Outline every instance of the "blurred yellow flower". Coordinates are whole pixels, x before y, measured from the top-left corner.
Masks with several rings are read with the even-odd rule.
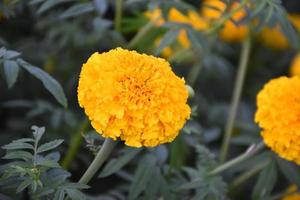
[[[86,114],[89,118],[94,129],[105,137],[124,140],[126,145],[134,147],[139,147],[144,146],[151,147],[174,140],[190,115],[190,108],[187,104],[188,92],[185,86],[185,81],[174,74],[169,64],[166,60],[143,54],[140,54],[135,51],[129,51],[121,48],[117,48],[108,52],[100,54],[95,52],[83,66],[80,75],[78,90],[78,99],[80,106],[84,108]]]
[[[282,32],[280,25],[277,25],[271,28],[269,27],[264,28],[261,32],[260,31],[259,37],[261,41],[262,41],[264,45],[270,48],[278,50],[282,50],[286,49],[290,47],[289,42],[285,35]],[[300,15],[296,14],[289,14],[289,16],[288,16],[290,21],[294,26],[299,33],[300,29]]]
[[[168,16],[167,21],[169,22],[173,22],[178,23],[187,24],[191,26],[197,30],[204,30],[208,28],[208,24],[197,12],[193,11],[189,11],[188,10],[187,15],[185,15],[175,8],[171,8],[168,13]],[[151,11],[147,11],[145,14],[146,17],[155,22],[156,25],[159,26],[163,25],[165,22],[162,16],[162,11],[158,8],[155,9]],[[185,48],[189,48],[190,46],[190,42],[187,36],[187,34],[185,30],[180,30],[178,37],[178,40],[181,45]]]
[[[249,32],[249,30],[247,26],[243,25],[239,25],[233,24],[235,23],[230,20],[229,20],[225,22],[224,26],[220,32],[220,38],[225,41],[228,42],[239,42],[243,40],[248,36]],[[202,7],[201,12],[204,18],[208,19],[212,23],[220,18],[225,10],[226,10],[226,4],[223,2],[219,0],[205,0]],[[240,21],[246,14],[245,10],[240,10],[233,15],[232,18],[235,21]],[[230,9],[232,9],[239,5],[238,3],[234,3]]]
[[[300,93],[300,78],[296,76],[290,78],[282,77],[274,79],[267,83],[257,96],[257,111],[255,115],[255,120],[263,130],[261,134],[267,146],[268,146],[281,157],[300,164]]]
[[[167,59],[170,58],[173,53],[173,52],[172,48],[167,46],[167,47],[164,48],[161,52],[162,57],[167,58]],[[156,39],[154,43],[155,43],[155,46],[159,46],[160,42],[161,42],[161,38],[157,38],[159,39]]]
[[[300,54],[298,53],[294,58],[292,61],[290,68],[290,76],[296,76],[300,77]]]
[[[165,22],[164,18],[163,18],[161,9],[157,8],[154,8],[156,9],[146,11],[144,14],[148,19],[154,22],[156,26],[160,26],[164,24]]]
[[[281,199],[284,200],[300,200],[300,195],[299,193],[296,193],[288,195]],[[290,193],[297,192],[297,187],[296,185],[292,185],[288,188],[287,192]]]

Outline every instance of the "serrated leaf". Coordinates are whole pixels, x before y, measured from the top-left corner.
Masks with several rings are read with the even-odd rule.
[[[152,175],[154,172],[156,160],[154,156],[149,156],[145,158],[145,159],[138,167],[135,174],[131,185],[129,191],[129,200],[132,200],[137,199],[140,194],[145,190],[147,185],[151,179]]]
[[[12,152],[7,152],[5,156],[1,158],[4,159],[21,159],[27,161],[27,160],[31,160],[33,156],[32,155],[32,154],[26,151],[10,151]]]
[[[65,194],[64,190],[58,190],[55,194],[53,200],[64,200]]]
[[[59,185],[65,181],[72,175],[68,172],[60,168],[53,168],[55,169],[50,169],[42,178],[44,185],[48,187],[55,187]]]
[[[156,56],[157,55],[165,48],[172,44],[177,38],[179,34],[180,29],[177,29],[173,30],[169,30],[163,37],[158,47],[155,52]]]
[[[87,198],[83,193],[78,190],[74,189],[67,189],[66,191],[68,196],[73,200],[86,200]]]
[[[46,89],[52,94],[59,103],[65,107],[67,107],[67,100],[63,90],[61,86],[57,81],[44,71],[41,69],[37,67],[31,65],[20,59],[18,59],[18,63],[26,70],[31,74],[41,81]]]
[[[54,140],[50,142],[43,144],[42,145],[38,147],[37,152],[38,153],[39,153],[51,150],[57,147],[61,144],[62,144],[64,140],[60,139],[56,139],[58,140]]]
[[[276,163],[274,161],[270,161],[270,162],[263,170],[259,175],[258,179],[255,185],[252,195],[252,199],[255,200],[263,200],[268,199],[276,183],[277,175]]]
[[[16,193],[20,193],[21,192],[30,185],[32,184],[33,180],[29,179],[24,180],[18,187],[17,186]]]
[[[59,4],[72,1],[73,0],[46,0],[39,8],[37,12],[39,14],[41,14],[57,5],[59,5]]]
[[[53,168],[60,168],[60,166],[57,162],[43,158],[39,158],[36,163],[37,165],[42,166]]]
[[[133,149],[131,148],[126,151],[125,151],[123,155],[117,158],[111,159],[105,166],[99,175],[99,177],[105,177],[110,175],[118,171],[124,166],[132,159],[142,150],[138,149]]]
[[[93,7],[92,3],[82,3],[74,5],[68,9],[61,15],[60,16],[61,19],[64,19],[76,16],[93,11],[94,9],[94,5]]]
[[[19,67],[17,62],[12,60],[4,60],[4,72],[6,79],[6,83],[7,81],[8,88],[11,88],[15,83],[17,79],[19,72]]]
[[[33,135],[37,142],[40,140],[43,135],[45,131],[45,127],[32,126],[31,128],[33,131]]]
[[[31,144],[19,142],[15,142],[2,146],[2,149],[10,150],[25,149],[34,149],[34,148]]]

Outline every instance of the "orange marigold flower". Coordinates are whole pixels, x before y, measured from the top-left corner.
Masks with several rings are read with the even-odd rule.
[[[297,54],[292,61],[290,68],[290,76],[296,76],[300,77],[300,54]]]
[[[267,83],[257,96],[257,111],[255,116],[255,120],[263,130],[261,133],[266,145],[268,146],[281,157],[300,164],[300,93],[300,78],[296,76],[291,78],[285,77],[274,79]]]
[[[89,118],[94,129],[105,137],[124,140],[126,145],[134,147],[139,147],[144,146],[151,147],[174,140],[190,115],[190,108],[187,104],[188,92],[185,86],[185,81],[174,74],[168,62],[164,59],[138,53],[134,51],[125,50],[121,48],[117,48],[108,52],[100,54],[95,52],[83,66],[80,75],[78,90],[78,99],[80,106],[84,108],[86,114]]]
[[[298,193],[294,193],[292,192],[297,192],[297,187],[296,185],[292,185],[288,188],[287,192],[289,193],[293,193],[294,194],[290,194],[286,196],[283,198],[281,199],[284,200],[300,200],[300,194]]]
[[[227,42],[239,42],[243,40],[248,36],[249,30],[247,26],[243,25],[238,25],[234,24],[231,20],[227,20],[229,21],[226,21],[223,28],[220,32],[220,35],[221,39]],[[205,0],[201,12],[204,17],[205,18],[213,22],[217,20],[221,17],[223,13],[226,9],[226,4],[223,2],[219,0]],[[246,11],[242,9],[234,14],[231,18],[236,21],[240,21],[246,15]],[[234,3],[231,8],[232,9],[239,5],[238,3]]]

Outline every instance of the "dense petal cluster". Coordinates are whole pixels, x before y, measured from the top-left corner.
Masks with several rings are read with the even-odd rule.
[[[292,76],[296,76],[300,77],[300,54],[297,54],[292,61],[290,68],[290,75]]]
[[[271,28],[269,27],[264,28],[259,35],[260,38],[264,45],[270,48],[278,50],[283,50],[289,48],[290,46],[289,42],[285,35],[283,34],[283,30],[281,30],[281,26],[278,24]],[[299,33],[300,30],[300,15],[296,14],[291,14],[288,16],[290,21]]]
[[[229,21],[226,21],[223,28],[220,32],[220,35],[221,39],[227,42],[239,42],[243,40],[248,36],[249,30],[247,26],[243,25],[237,25],[232,22],[232,20],[227,20]],[[223,1],[217,0],[205,0],[201,12],[205,19],[207,19],[211,21],[212,22],[219,19],[223,14],[223,12],[227,9],[226,5]],[[238,22],[238,21],[242,20],[242,18],[246,16],[246,11],[242,9],[234,14],[232,17],[233,20]],[[240,4],[234,3],[230,9],[233,9]]]
[[[119,138],[124,141],[128,146],[137,147],[146,146],[151,147],[174,140],[178,133],[190,115],[190,108],[187,104],[188,92],[185,86],[184,80],[176,76],[173,72],[167,60],[118,48],[102,54],[94,53],[83,66],[80,75],[78,90],[78,98],[80,106],[84,108],[86,114],[89,118],[93,127],[103,136],[115,139]]]
[[[269,81],[264,87],[257,96],[257,111],[255,116],[255,120],[263,130],[262,132],[262,136],[267,146],[268,146],[281,157],[300,164],[300,78],[296,76],[292,78],[282,77]]]
[[[286,195],[286,196],[281,199],[283,200],[300,200],[300,194],[298,193],[294,193],[297,192],[297,187],[296,185],[292,185],[288,188],[287,193],[291,193],[293,194]]]

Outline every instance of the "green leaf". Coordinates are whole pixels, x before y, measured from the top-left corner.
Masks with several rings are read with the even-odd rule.
[[[26,62],[20,59],[18,59],[18,63],[26,70],[31,74],[41,81],[46,89],[54,96],[59,103],[65,107],[67,107],[67,100],[63,90],[61,86],[57,81],[44,71],[41,69],[37,67],[33,66]]]
[[[155,169],[156,160],[154,156],[149,156],[145,158],[138,167],[135,174],[133,178],[133,180],[129,190],[129,200],[132,200],[137,199],[140,194],[146,189],[147,185],[151,179]]]
[[[25,149],[34,149],[34,148],[31,144],[18,142],[15,142],[2,146],[3,149],[10,150]]]
[[[73,200],[86,200],[87,198],[83,193],[78,190],[74,189],[67,189],[66,191],[69,197]]]
[[[87,185],[82,183],[67,183],[62,186],[66,189],[87,189],[91,187]]]
[[[19,67],[17,62],[12,60],[4,60],[4,71],[6,79],[7,84],[10,89],[15,83],[17,79],[19,72]]]
[[[276,161],[277,161],[279,168],[283,175],[289,180],[291,184],[296,184],[299,189],[300,187],[300,175],[299,166],[298,166],[294,163],[277,157]]]
[[[39,14],[41,14],[57,5],[63,3],[73,1],[71,0],[46,0],[39,8],[37,12]]]
[[[64,190],[60,190],[56,191],[56,192],[54,196],[53,200],[64,200],[65,194]]]
[[[12,59],[16,58],[20,56],[20,53],[15,51],[10,50],[6,50],[4,56],[4,60]]]
[[[63,140],[62,139],[59,139],[43,144],[39,147],[38,146],[37,153],[39,153],[51,150],[55,148],[61,144],[62,142],[63,144]]]
[[[31,180],[33,179],[29,179],[29,178],[25,180],[17,187],[16,192],[16,193],[20,193],[21,192],[30,185],[31,185],[33,181]]]
[[[155,52],[156,56],[157,55],[166,47],[170,45],[176,40],[180,30],[178,29],[172,30],[172,29],[168,31],[163,37],[158,47]]]
[[[45,127],[32,126],[31,128],[33,131],[33,135],[37,142],[40,140],[43,135],[45,131]]]
[[[275,160],[274,162],[273,159],[259,175],[258,179],[255,185],[252,195],[252,199],[255,200],[263,200],[268,199],[276,183],[277,177],[277,172]]]
[[[64,19],[76,16],[93,11],[94,9],[94,5],[93,7],[92,3],[82,3],[74,5],[68,9],[61,15],[60,16],[61,19]]]
[[[50,160],[42,158],[40,158],[38,159],[36,164],[40,166],[43,166],[53,168],[60,168],[60,166],[57,162]]]
[[[99,176],[100,177],[105,177],[110,175],[118,171],[124,166],[132,159],[141,151],[141,149],[137,149],[129,148],[125,151],[124,151],[123,155],[117,158],[111,159],[105,166],[101,172]]]
[[[35,140],[31,138],[20,138],[22,139],[13,140],[12,143],[17,143],[30,142],[34,142]]]
[[[27,160],[31,160],[33,158],[32,154],[26,151],[10,151],[12,152],[7,152],[5,156],[1,158],[4,159],[21,159],[27,161]]]

